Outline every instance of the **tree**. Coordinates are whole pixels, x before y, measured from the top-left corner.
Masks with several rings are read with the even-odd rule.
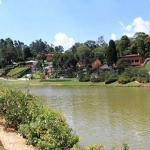
[[[24,60],[28,60],[26,59],[32,57],[30,49],[30,47],[26,46],[24,49],[23,53],[24,59]]]
[[[46,43],[48,42],[43,42],[41,38],[40,40],[36,40],[36,41],[31,43],[30,45],[31,53],[33,56],[34,57],[36,58],[37,54],[40,54],[42,56],[42,60],[44,63],[45,56],[48,52],[48,47],[50,46]]]
[[[1,39],[0,44],[0,48],[1,58],[3,61],[4,62],[7,64],[11,64],[11,62],[17,59],[17,53],[13,43],[12,39],[8,38],[5,40]]]
[[[130,42],[129,38],[125,35],[123,35],[120,40],[118,45],[117,46],[117,50],[119,51],[119,55],[122,56],[124,55],[124,51],[126,51],[128,49]]]
[[[76,55],[77,53],[77,48],[83,44],[80,43],[76,43],[69,49],[72,51],[73,55]]]
[[[90,60],[91,56],[91,52],[90,48],[85,45],[82,45],[77,48],[77,53],[80,59],[81,60],[86,64],[88,64]]]
[[[100,47],[98,47],[93,50],[94,54],[94,58],[98,58],[102,61],[104,62],[106,58],[106,53],[108,46],[106,44]]]
[[[118,69],[119,73],[123,73],[121,72],[125,71],[125,68],[129,67],[130,63],[131,65],[131,60],[130,59],[122,58],[118,60],[116,66]]]
[[[148,35],[142,32],[138,32],[133,36],[136,37],[134,43],[135,41],[135,44],[137,48],[137,53],[143,55],[145,54],[145,46],[144,41],[146,38],[147,36],[148,38]]]
[[[117,62],[117,54],[115,42],[112,40],[111,41],[110,39],[109,44],[107,51],[107,56],[106,60],[107,58],[107,63],[108,65],[112,65]]]
[[[146,37],[144,41],[145,47],[145,55],[146,57],[150,57],[150,36]]]
[[[98,45],[101,47],[102,46],[105,44],[105,41],[103,36],[99,36],[101,37],[98,37],[97,44]]]
[[[75,67],[77,62],[77,61],[73,55],[73,53],[72,52],[68,50],[67,52],[66,50],[64,54],[63,52],[62,58],[63,62],[63,66],[66,70],[68,67]]]
[[[55,46],[54,51],[57,52],[63,52],[64,50],[64,49],[60,44],[59,46]]]

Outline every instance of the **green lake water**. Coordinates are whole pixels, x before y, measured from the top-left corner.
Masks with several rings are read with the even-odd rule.
[[[107,150],[114,146],[115,146],[119,149],[121,148],[123,141],[126,141],[132,150],[139,150],[141,147],[145,150],[150,150],[150,88],[117,87],[90,86],[32,86],[28,87],[30,92],[43,98],[46,105],[49,105],[56,109],[61,111],[67,120],[68,123],[73,129],[81,138],[81,141],[78,143],[82,146],[87,146],[95,143],[99,145],[105,145]]]

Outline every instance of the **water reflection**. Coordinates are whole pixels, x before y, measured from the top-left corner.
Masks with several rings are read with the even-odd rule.
[[[150,137],[150,96],[149,89],[142,88],[138,88],[102,87],[92,87],[76,86],[72,87],[68,86],[53,86],[49,87],[44,86],[40,87],[29,87],[31,93],[33,93],[42,97],[46,100],[45,103],[52,106],[54,108],[59,110],[63,113],[67,120],[69,124],[76,132],[82,139],[79,145],[86,146],[90,144],[96,143],[100,145],[106,145],[108,150],[113,146],[121,147],[123,141],[126,141],[132,149],[138,149],[143,147],[147,150],[149,149]]]

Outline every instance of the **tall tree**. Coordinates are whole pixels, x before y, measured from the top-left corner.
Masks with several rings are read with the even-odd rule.
[[[108,46],[107,44],[103,44],[103,46],[95,48],[93,51],[94,53],[94,58],[98,58],[103,62],[104,62],[106,58],[106,54]]]
[[[111,41],[110,39],[109,44],[107,51],[107,59],[106,57],[107,61],[107,64],[110,65],[116,64],[117,60],[117,54],[115,42],[112,40]]]
[[[39,53],[42,57],[42,61],[44,61],[45,57],[45,56],[48,52],[48,47],[47,49],[48,45],[47,42],[43,42],[41,38],[40,40],[36,40],[36,41],[31,43],[30,46],[31,52],[34,58],[35,57],[36,58]]]
[[[17,53],[13,43],[12,39],[8,38],[5,40],[1,39],[0,46],[1,57],[6,64],[9,64],[13,61],[17,59]]]
[[[98,45],[101,47],[102,46],[105,44],[105,41],[103,36],[99,36],[101,37],[98,37],[97,44]]]
[[[125,35],[123,35],[120,40],[118,46],[117,44],[117,48],[119,52],[120,56],[124,55],[124,52],[128,49],[130,42],[129,38]]]
[[[150,57],[150,36],[146,37],[144,41],[145,47],[145,55],[146,57]]]
[[[30,52],[30,47],[26,46],[25,47],[23,53],[24,60],[28,60],[27,59],[32,57],[31,50]]]
[[[142,32],[138,32],[133,36],[136,37],[135,42],[137,49],[137,53],[143,55],[145,54],[145,46],[144,41],[146,38],[147,36],[148,38],[148,35]]]
[[[91,56],[91,52],[90,48],[85,45],[81,45],[81,46],[77,48],[77,53],[80,59],[81,60],[86,64],[88,64],[90,61]]]

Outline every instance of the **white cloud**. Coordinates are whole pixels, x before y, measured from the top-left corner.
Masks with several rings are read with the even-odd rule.
[[[58,33],[54,36],[55,41],[54,44],[53,42],[54,46],[59,46],[60,45],[67,49],[68,48],[70,48],[73,44],[74,46],[75,40],[73,38],[69,37],[64,33],[60,33],[62,32]]]
[[[137,32],[144,32],[148,34],[150,33],[150,22],[146,21],[145,21],[140,17],[134,19],[132,25],[133,23],[134,29],[134,31]]]
[[[125,25],[120,21],[119,22],[121,26],[123,26]]]
[[[2,0],[0,0],[0,5],[2,2]]]
[[[133,20],[129,25],[124,25],[120,20],[119,23],[122,27],[123,29],[123,35],[127,35],[129,37],[133,37],[133,35],[137,32],[143,32],[147,34],[150,34],[150,22],[148,21],[143,20],[141,17],[138,17],[134,19]]]
[[[111,35],[111,39],[115,41],[117,37],[114,33]]]
[[[131,31],[132,27],[132,25],[128,25],[124,28],[126,29],[124,30]]]
[[[133,37],[135,33],[131,32],[133,33],[129,33],[125,32],[122,34],[125,35],[129,37]]]

